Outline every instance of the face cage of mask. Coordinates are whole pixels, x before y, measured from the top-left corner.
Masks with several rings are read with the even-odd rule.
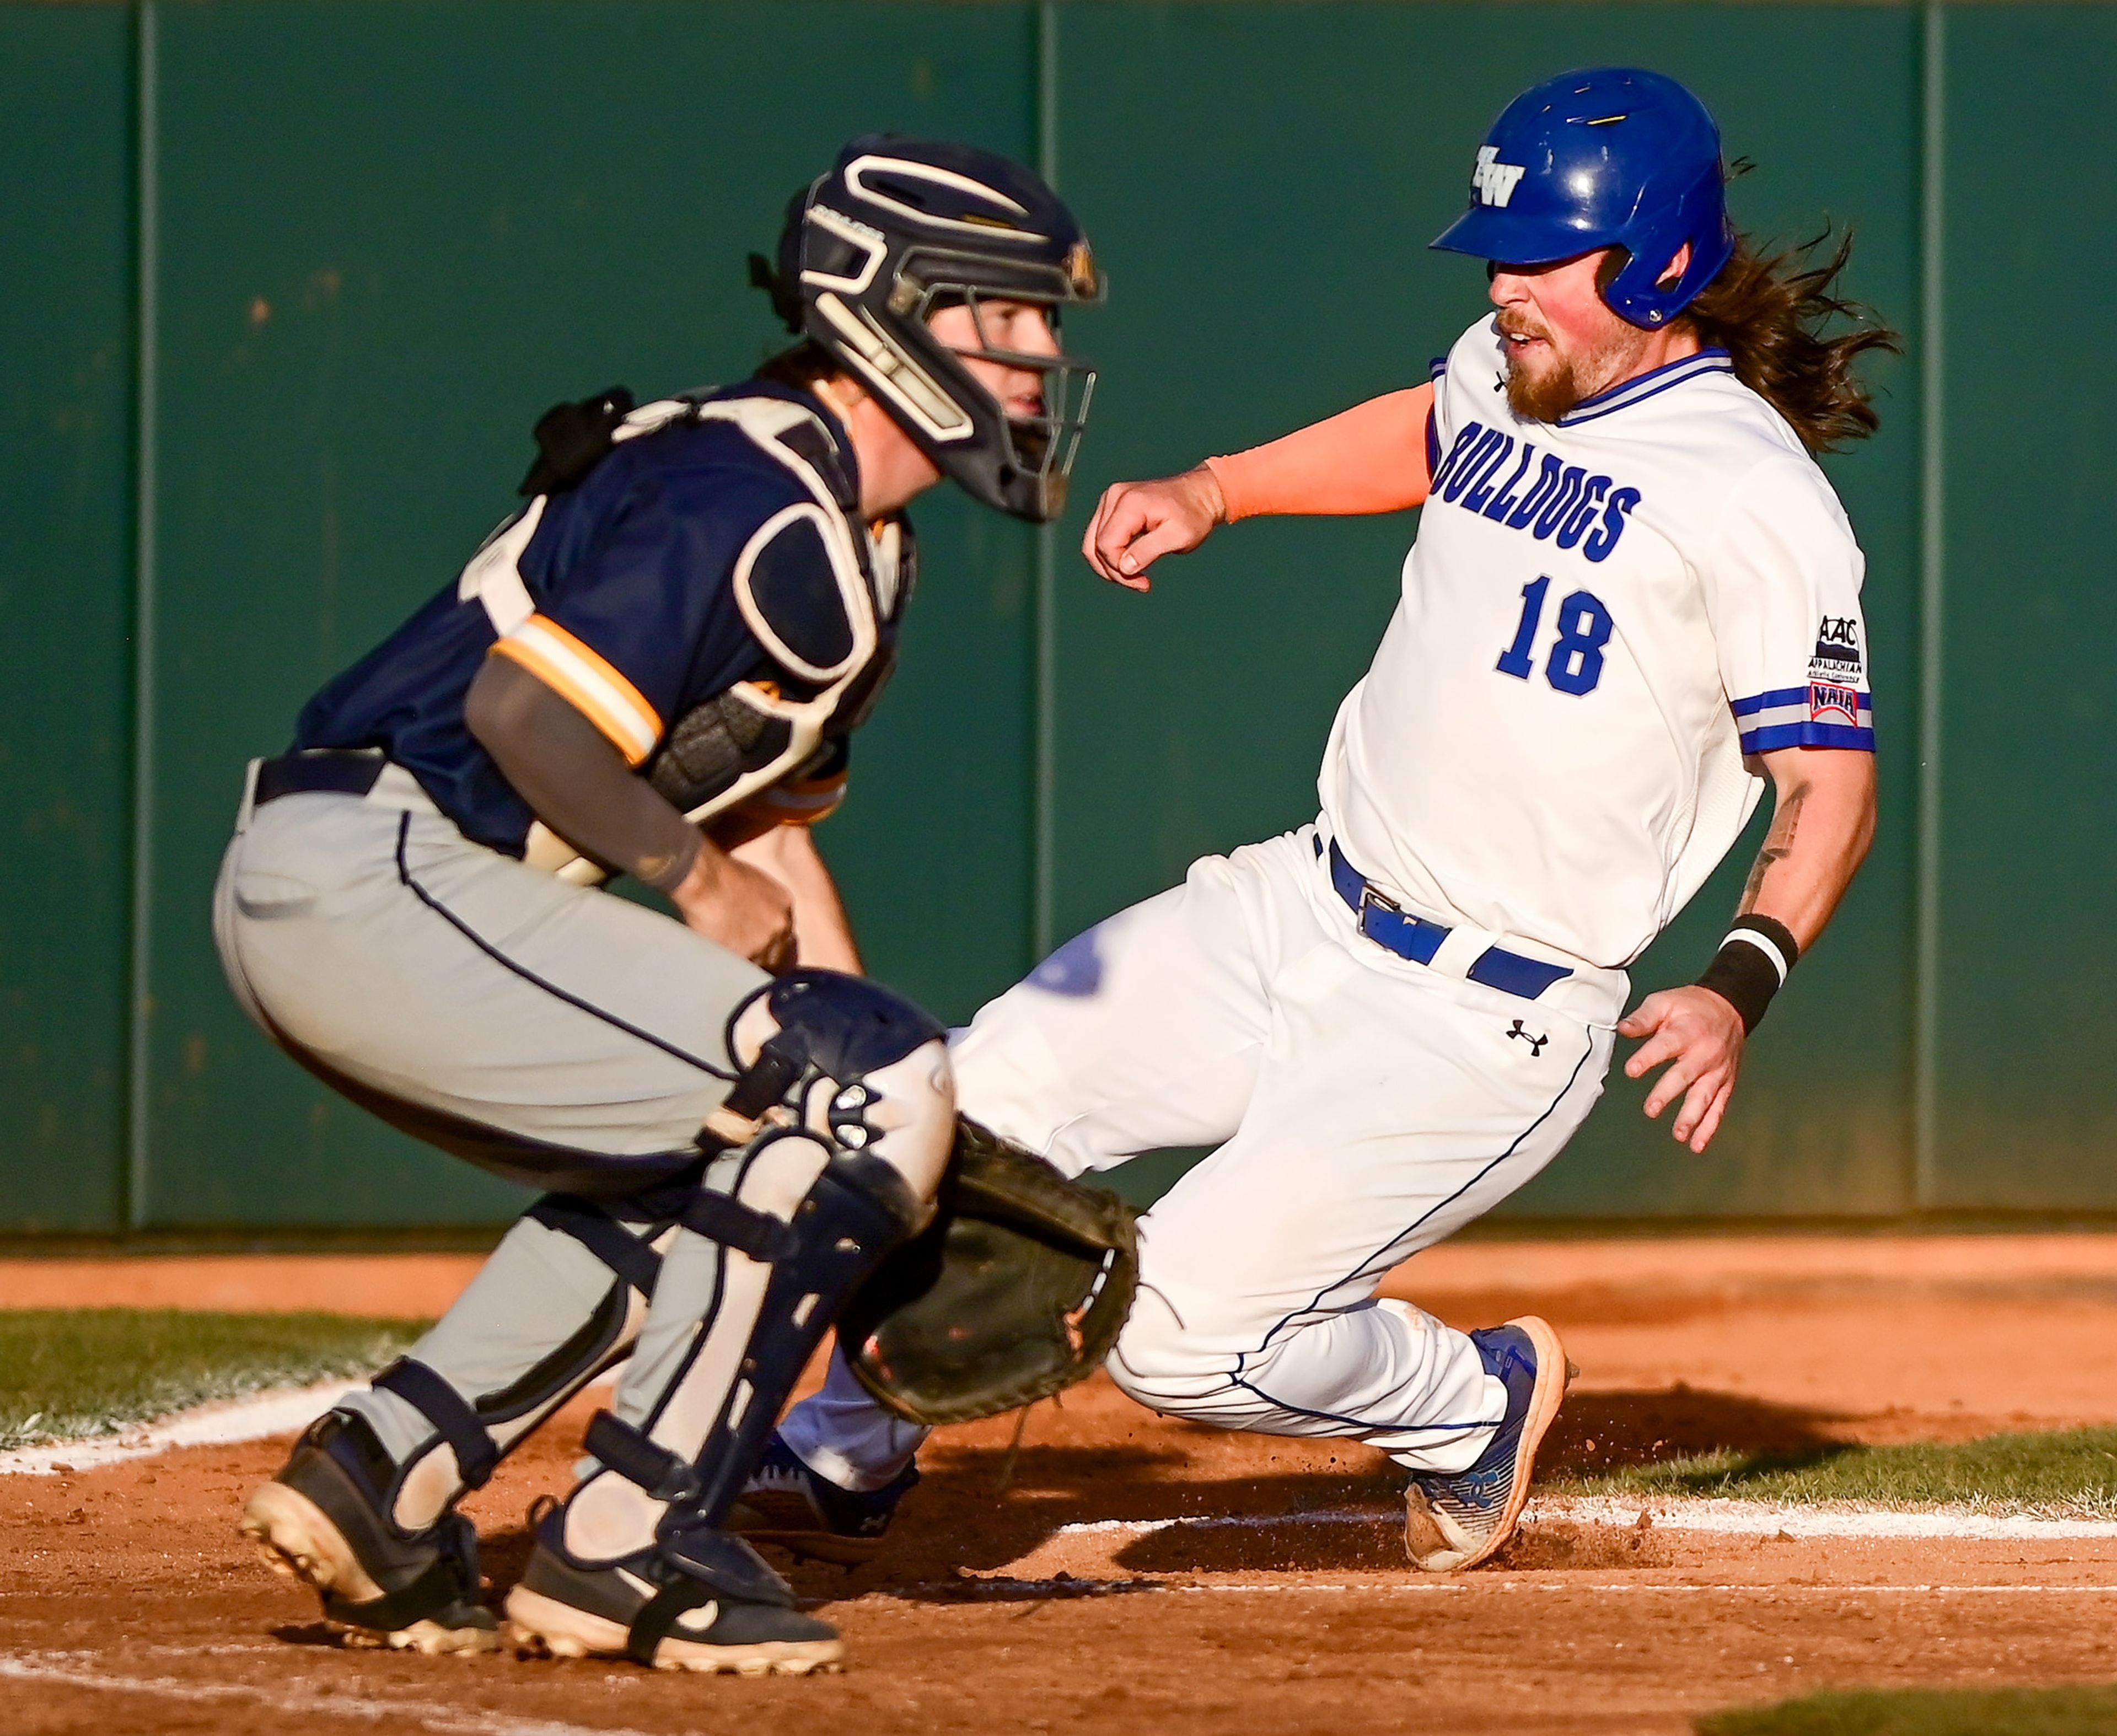
[[[1080,298],[978,286],[971,283],[937,280],[922,284],[913,315],[923,326],[943,307],[961,304],[969,307],[977,339],[976,348],[948,350],[953,357],[978,360],[1039,375],[1041,413],[1033,418],[1001,417],[1008,463],[1014,470],[1036,479],[1039,499],[1050,499],[1055,482],[1061,490],[1072,469],[1090,411],[1097,372],[1092,364],[1063,355],[1040,355],[996,345],[988,336],[982,300],[1006,301],[1045,308],[1054,339],[1059,337],[1063,303]],[[971,384],[997,404],[991,392],[973,377]]]

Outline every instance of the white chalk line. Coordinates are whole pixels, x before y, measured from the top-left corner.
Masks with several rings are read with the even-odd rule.
[[[583,1725],[569,1722],[486,1713],[455,1706],[393,1697],[351,1696],[325,1686],[307,1691],[246,1683],[194,1682],[171,1677],[123,1675],[88,1668],[80,1660],[94,1655],[76,1652],[31,1652],[0,1655],[0,1678],[143,1695],[193,1703],[241,1701],[305,1719],[325,1715],[372,1724],[385,1720],[408,1720],[439,1736],[647,1736],[647,1733],[620,1727]]]
[[[1550,1497],[1531,1503],[1522,1521],[1525,1526],[1564,1523],[1602,1527],[1637,1528],[1643,1513],[1654,1529],[1705,1534],[1810,1539],[2010,1541],[2117,1539],[2117,1521],[2059,1518],[1942,1508],[1907,1511],[1843,1504],[1798,1506],[1723,1498],[1640,1499],[1612,1497]],[[93,1470],[186,1447],[234,1444],[298,1432],[363,1381],[337,1380],[203,1406],[126,1434],[0,1452],[0,1475],[44,1475]],[[1391,1525],[1400,1522],[1394,1511],[1331,1509],[1280,1515],[1232,1515],[1086,1521],[1059,1526],[1055,1536],[1143,1535],[1180,1527],[1205,1530],[1340,1525]]]
[[[1864,1540],[1901,1539],[2011,1541],[2117,1539],[2117,1521],[1978,1513],[1958,1509],[1895,1510],[1844,1506],[1800,1506],[1704,1498],[1658,1501],[1555,1497],[1529,1503],[1524,1525],[1570,1524],[1637,1529],[1644,1513],[1651,1529],[1723,1535]],[[1279,1515],[1211,1516],[1137,1521],[1109,1520],[1062,1526],[1054,1535],[1145,1535],[1175,1528],[1207,1530],[1339,1525],[1397,1526],[1403,1521],[1396,1511],[1335,1509]]]
[[[183,1411],[151,1424],[107,1438],[58,1443],[0,1452],[0,1475],[46,1475],[93,1470],[186,1447],[235,1444],[300,1432],[348,1393],[367,1385],[365,1380],[335,1379],[304,1387],[276,1389],[238,1400],[218,1401]],[[615,1377],[611,1369],[589,1385],[606,1383]]]
[[[1058,1600],[1087,1598],[1111,1594],[1229,1594],[1243,1595],[1377,1594],[1394,1595],[1464,1595],[1482,1591],[1516,1591],[1652,1596],[1723,1595],[1838,1597],[1873,1595],[2117,1595],[2117,1585],[1849,1583],[1839,1585],[1771,1581],[1718,1583],[1628,1581],[1604,1582],[1491,1578],[1390,1581],[1366,1582],[1240,1581],[1161,1582],[1148,1578],[1099,1581],[1075,1578],[1023,1580],[997,1576],[987,1581],[975,1578],[923,1583],[877,1594],[914,1601],[937,1593],[954,1593],[960,1601],[1003,1601],[1022,1594],[1049,1591]],[[992,1586],[989,1599],[975,1595],[980,1583]]]
[[[362,1382],[339,1379],[297,1389],[280,1389],[238,1400],[198,1406],[145,1428],[105,1438],[54,1443],[0,1453],[0,1475],[50,1475],[64,1470],[86,1471],[156,1455],[178,1447],[233,1444],[299,1431]]]

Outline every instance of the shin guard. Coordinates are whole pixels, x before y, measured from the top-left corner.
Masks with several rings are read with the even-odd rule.
[[[863,979],[800,972],[763,990],[730,1021],[729,1049],[741,1073],[710,1134],[742,1145],[715,1160],[666,1254],[653,1308],[614,1410],[596,1419],[586,1444],[599,1466],[574,1493],[554,1540],[572,1564],[625,1562],[626,1571],[664,1588],[655,1618],[631,1642],[648,1648],[683,1599],[763,1601],[763,1563],[720,1530],[805,1366],[844,1303],[881,1259],[925,1224],[953,1137],[953,1088],[939,1025]]]

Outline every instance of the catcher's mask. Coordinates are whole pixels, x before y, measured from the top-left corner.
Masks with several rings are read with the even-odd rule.
[[[833,169],[791,201],[775,269],[754,255],[752,273],[791,330],[814,339],[867,390],[938,467],[979,500],[1018,518],[1045,523],[1059,515],[1096,376],[1086,362],[1001,348],[989,340],[984,302],[1003,299],[1043,307],[1055,338],[1064,305],[1102,301],[1106,282],[1072,212],[1036,176],[1006,159],[972,147],[872,133],[846,143]],[[1031,418],[1010,418],[999,399],[963,364],[966,356],[1037,374],[1041,382],[1040,413]],[[937,341],[928,323],[939,308],[959,303],[970,308],[978,347],[960,352]]]

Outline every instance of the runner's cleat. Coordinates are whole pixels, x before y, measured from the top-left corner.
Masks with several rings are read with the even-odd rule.
[[[627,1657],[657,1669],[755,1676],[835,1672],[845,1650],[834,1628],[793,1609],[793,1591],[745,1542],[725,1531],[699,1528],[666,1540],[650,1549],[608,1563],[579,1561],[563,1545],[564,1512],[560,1509],[538,1527],[537,1544],[521,1581],[506,1599],[508,1638],[526,1655]]]
[[[776,1432],[726,1521],[726,1527],[754,1542],[773,1544],[796,1555],[851,1567],[867,1563],[879,1552],[898,1504],[920,1479],[916,1466],[910,1466],[882,1489],[865,1493],[846,1490],[809,1468]]]
[[[251,1496],[239,1526],[275,1572],[302,1580],[319,1592],[326,1618],[348,1628],[348,1641],[434,1654],[496,1651],[501,1644],[496,1618],[481,1604],[475,1531],[469,1521],[452,1512],[425,1533],[405,1533],[386,1517],[386,1502],[379,1491],[394,1471],[363,1419],[330,1411],[299,1438],[284,1468]]]
[[[1489,1445],[1472,1467],[1460,1473],[1414,1472],[1406,1493],[1406,1544],[1414,1565],[1428,1572],[1460,1572],[1490,1558],[1515,1533],[1526,1502],[1537,1449],[1558,1410],[1570,1378],[1577,1372],[1567,1360],[1555,1331],[1543,1319],[1529,1316],[1469,1333],[1487,1372],[1503,1382],[1507,1394],[1505,1416]]]

